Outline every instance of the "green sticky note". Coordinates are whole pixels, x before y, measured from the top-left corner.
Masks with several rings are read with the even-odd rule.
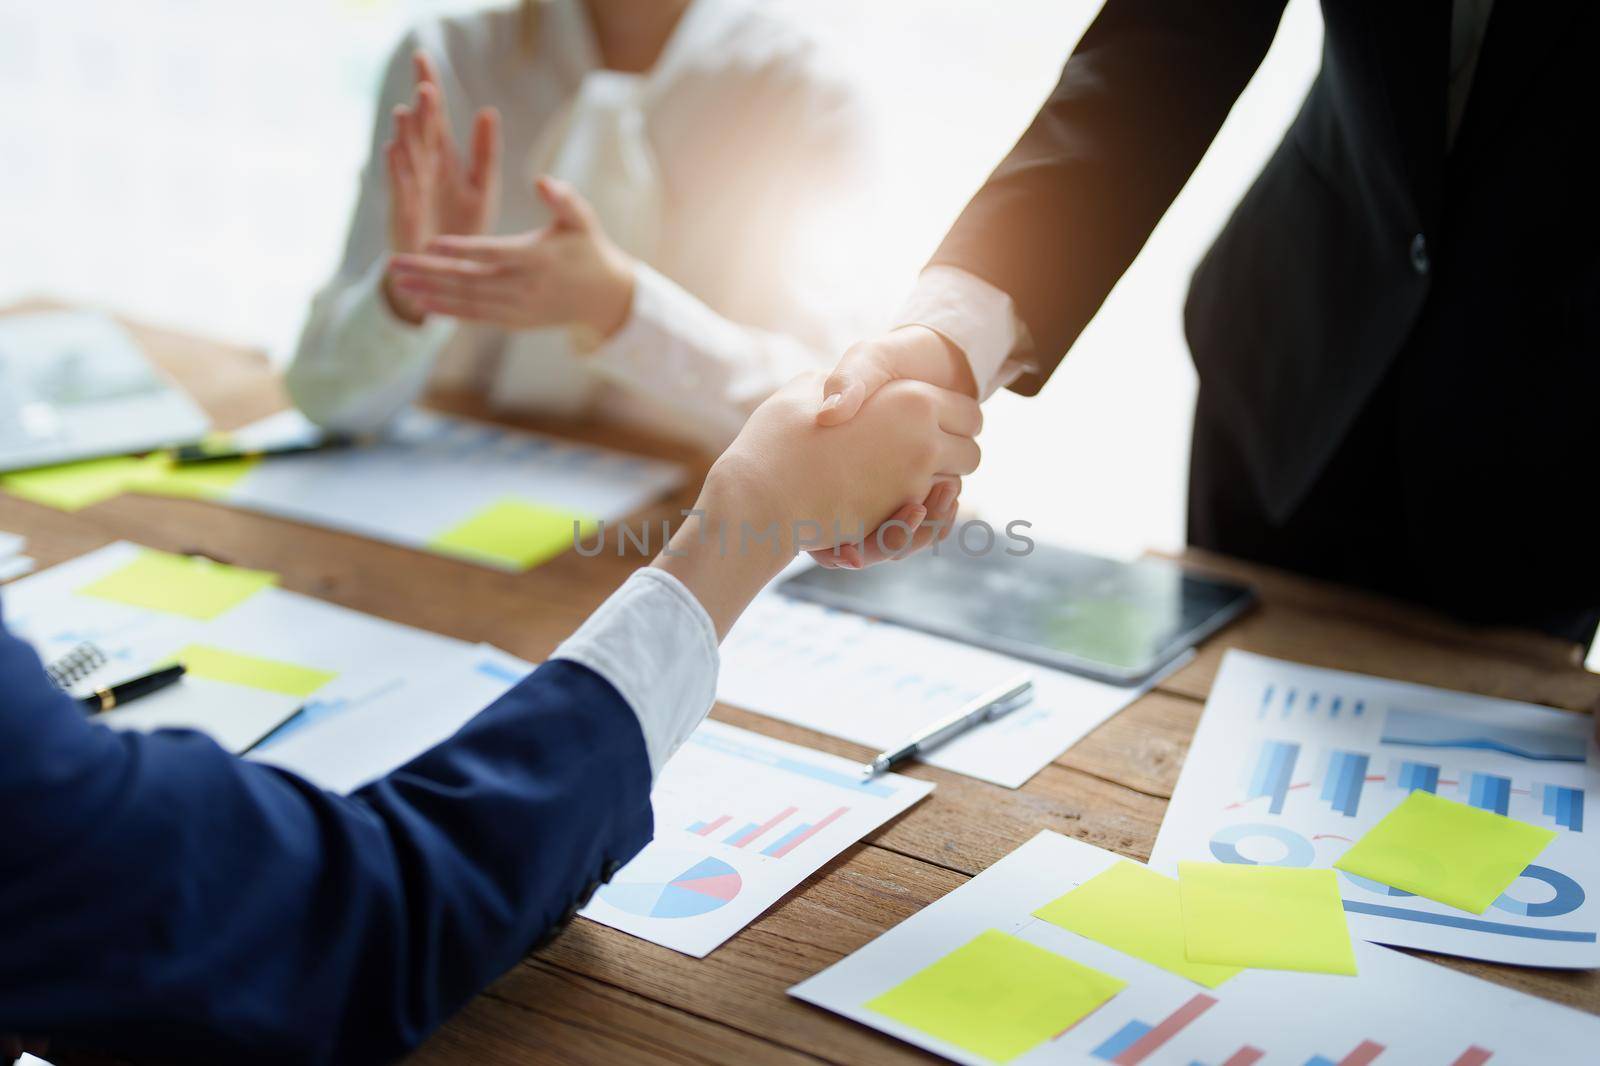
[[[0,476],[0,485],[9,493],[34,502],[67,511],[74,511],[120,494],[125,490],[129,482],[141,469],[142,460],[134,457],[118,456],[15,472]]]
[[[189,645],[178,651],[172,658],[186,667],[188,675],[241,685],[304,699],[336,677],[337,673],[270,659],[257,657],[204,645]]]
[[[1189,961],[1245,967],[1356,975],[1354,952],[1334,870],[1195,862],[1179,862],[1179,884],[1186,953]]]
[[[513,497],[507,497],[487,506],[430,541],[430,547],[444,553],[506,569],[526,570],[557,556],[574,543],[574,522],[580,523],[581,535],[587,536],[595,524],[593,519],[562,510],[546,507]]]
[[[1557,835],[1556,831],[1483,810],[1418,790],[1413,792],[1364,835],[1334,864],[1339,869],[1476,914],[1482,914],[1519,876]]]
[[[135,560],[76,591],[82,594],[202,620],[214,619],[277,581],[277,575],[269,572],[232,567],[205,559],[144,550]]]
[[[128,480],[127,487],[130,491],[148,494],[203,499],[221,499],[261,461],[258,456],[178,465],[169,454],[157,453],[148,456]]]
[[[995,1062],[1008,1062],[1073,1025],[1125,988],[1126,982],[1003,932],[989,930],[864,1005],[869,1009]]]
[[[1178,882],[1137,863],[1118,862],[1070,892],[1032,912],[1036,917],[1213,989],[1241,971],[1238,967],[1210,965],[1186,959],[1183,917]]]

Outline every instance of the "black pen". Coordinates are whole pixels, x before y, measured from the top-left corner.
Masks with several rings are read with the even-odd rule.
[[[306,712],[309,705],[302,705],[271,729],[238,753],[241,756],[248,754],[270,742],[288,728],[299,720]]]
[[[92,714],[102,713],[168,687],[184,676],[186,669],[182,664],[174,664],[108,687],[96,688],[92,694],[80,698],[80,703]]]
[[[217,448],[203,443],[183,446],[172,450],[173,461],[180,465],[189,465],[221,461],[296,454],[347,447],[356,442],[354,437],[331,435],[316,441],[300,442],[256,449]]]
[[[910,758],[926,752],[982,723],[995,720],[1021,707],[1032,699],[1033,683],[1028,674],[1022,674],[1006,684],[980,696],[950,715],[931,724],[897,747],[886,750],[862,767],[863,778],[868,779],[889,770]]]

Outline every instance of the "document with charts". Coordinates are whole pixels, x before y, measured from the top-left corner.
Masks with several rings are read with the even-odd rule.
[[[198,729],[236,753],[271,735],[250,757],[318,770],[320,784],[345,790],[389,768],[384,753],[409,756],[442,739],[517,680],[526,665],[491,649],[406,626],[277,588],[274,575],[154,551],[121,541],[13,583],[3,591],[7,627],[34,646],[46,663],[80,660],[72,674],[77,692],[121,682],[172,660],[184,661],[190,671],[175,685],[95,718],[111,728],[146,731],[166,727]],[[365,739],[338,752],[322,743],[319,731],[347,715],[353,719],[342,730],[363,726]]]
[[[180,468],[173,477],[133,485],[139,491],[176,492],[346,531],[405,546],[448,554],[502,569],[524,570],[571,547],[575,521],[589,534],[597,522],[615,523],[683,484],[685,472],[681,465],[415,408],[402,414],[382,439],[362,445]],[[311,430],[302,415],[288,410],[233,434],[241,448],[298,439]],[[605,543],[614,552],[619,538],[612,530]]]
[[[719,700],[880,750],[892,746],[973,699],[1025,673],[1035,681],[1033,701],[1006,716],[961,735],[923,757],[932,765],[1012,788],[1020,787],[1058,756],[1165,676],[1189,662],[1187,654],[1161,675],[1136,688],[1111,685],[969,645],[792,598],[774,590],[759,595],[723,642]]]
[[[1412,790],[1421,790],[1558,831],[1558,837],[1484,915],[1475,915],[1340,871],[1338,877],[1353,933],[1368,940],[1507,963],[1578,968],[1600,967],[1600,847],[1593,838],[1600,826],[1585,810],[1600,793],[1600,756],[1592,739],[1593,717],[1520,703],[1288,663],[1234,651],[1223,662],[1157,839],[1150,863],[1169,874],[1181,859],[1327,867]]]
[[[697,729],[663,769],[652,792],[656,838],[612,879],[581,913],[586,917],[681,952],[701,958],[753,920],[845,848],[911,806],[934,788],[933,784],[890,773],[863,781],[857,763],[709,720]]]
[[[1354,944],[1358,976],[1248,969],[1208,986],[1033,915],[1035,911],[1123,860],[1108,851],[1043,831],[987,870],[826,970],[790,989],[791,995],[953,1060],[977,1065],[1006,1060],[1019,1066],[1110,1063],[1122,1066],[1293,1064],[1436,1064],[1440,1066],[1498,1066],[1503,1063],[1561,1066],[1591,1063],[1600,1034],[1600,1019],[1358,939]],[[1100,986],[1099,1003],[1074,1020],[1021,1032],[1023,1023],[1048,1022],[1052,1003],[1020,969],[961,974],[944,985],[947,1002],[925,993],[920,1013],[881,1011],[887,996],[981,937],[1004,942],[1037,973],[1069,968],[1080,988],[1087,978]],[[1001,1043],[1009,1045],[1005,1055],[982,1054],[972,1048]],[[957,1010],[966,1015],[964,1025],[948,1016]]]

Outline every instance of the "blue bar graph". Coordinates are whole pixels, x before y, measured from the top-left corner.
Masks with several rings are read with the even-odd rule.
[[[1421,790],[1430,793],[1436,793],[1441,769],[1435,765],[1405,760],[1398,762],[1392,781],[1401,790],[1408,792]]]
[[[1475,772],[1470,774],[1468,803],[1472,806],[1504,815],[1508,815],[1511,784],[1510,779],[1485,773]]]
[[[1314,690],[1304,692],[1293,686],[1281,691],[1274,685],[1269,684],[1264,688],[1257,717],[1264,720],[1276,705],[1279,717],[1288,719],[1299,707],[1305,714],[1316,715],[1325,710],[1329,718],[1335,718],[1347,710],[1357,716],[1364,715],[1365,702],[1361,700],[1348,701],[1338,693],[1324,693]]]
[[[1136,1020],[1128,1022],[1114,1034],[1092,1050],[1091,1054],[1105,1061],[1113,1061],[1142,1037],[1151,1030],[1151,1026]]]
[[[1321,799],[1330,803],[1333,809],[1352,818],[1357,812],[1370,758],[1366,754],[1340,751],[1333,751],[1330,756],[1327,774],[1322,785]]]
[[[1263,742],[1253,771],[1250,778],[1246,800],[1270,796],[1269,812],[1276,815],[1282,812],[1294,767],[1301,747],[1296,743],[1268,740]]]
[[[1583,822],[1584,790],[1550,784],[1546,784],[1542,786],[1542,809],[1544,815],[1553,819],[1557,825],[1575,832],[1582,832]]]
[[[772,856],[780,854],[790,843],[803,836],[811,829],[811,823],[803,823],[793,829],[773,843],[762,850],[762,854]]]
[[[733,833],[723,839],[723,843],[737,846],[737,842],[743,837],[752,833],[760,827],[759,823],[749,822]]]

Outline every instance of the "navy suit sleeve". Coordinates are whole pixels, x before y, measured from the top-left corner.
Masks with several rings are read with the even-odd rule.
[[[0,1002],[0,1033],[38,1034],[116,1054],[202,1061],[374,1062],[401,1055],[566,919],[609,869],[634,855],[652,836],[647,755],[635,715],[613,687],[585,667],[560,661],[544,665],[443,744],[348,798],[322,791],[283,771],[239,760],[194,732],[127,735],[93,724],[47,680],[33,651],[0,626]]]
[[[1060,81],[1026,132],[964,210],[931,261],[968,270],[1011,296],[1035,343],[1035,372],[1026,373],[1010,387],[1027,396],[1036,393],[1105,299],[1188,178],[1271,45],[1286,0],[1108,0],[1066,63]]]

